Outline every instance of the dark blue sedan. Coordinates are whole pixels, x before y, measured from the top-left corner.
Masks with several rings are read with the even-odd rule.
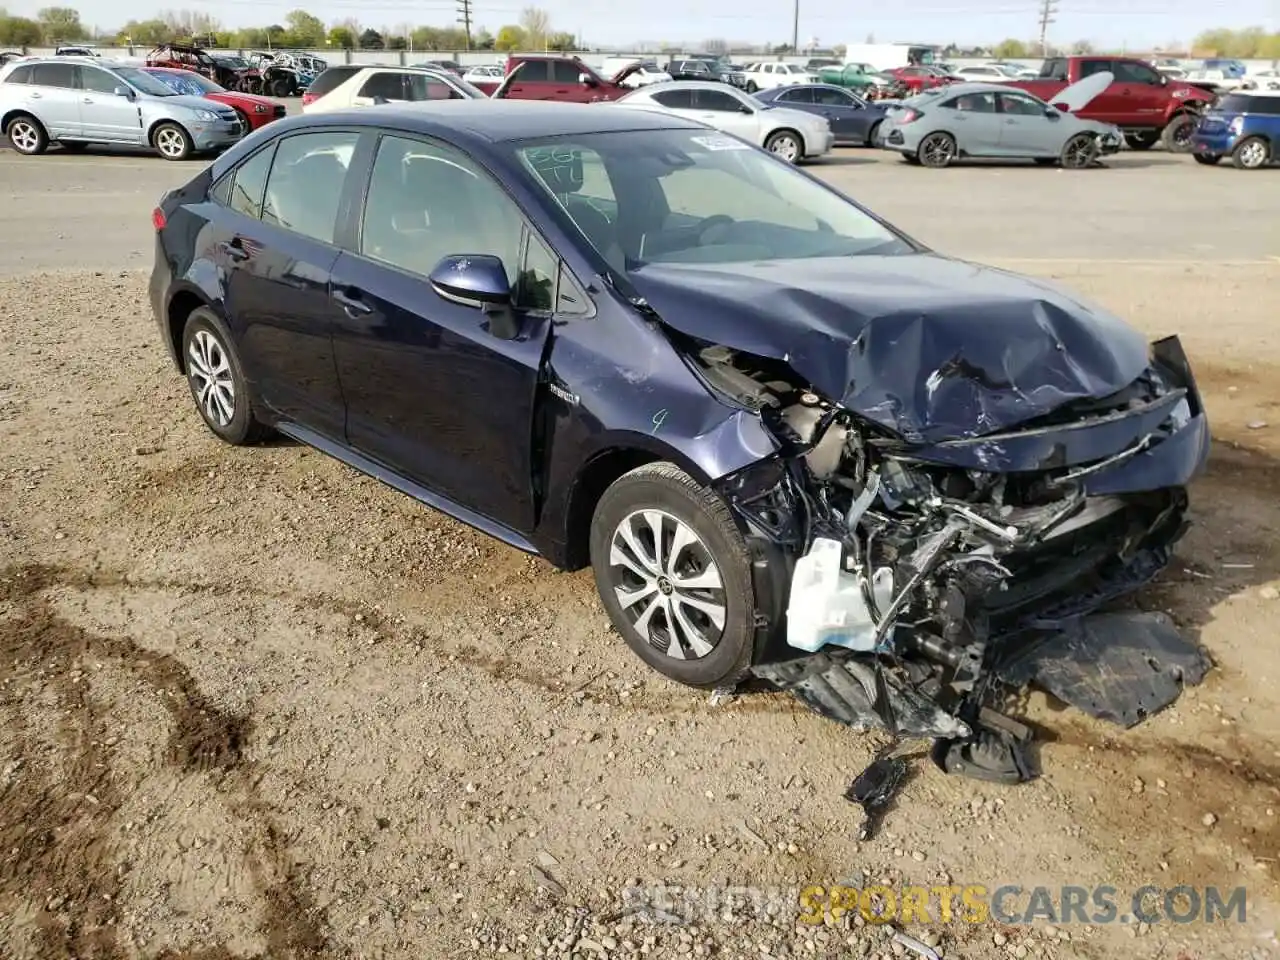
[[[932,253],[823,182],[745,140],[670,113],[582,104],[457,100],[287,117],[245,138],[157,206],[150,296],[160,336],[210,432],[238,446],[277,431],[565,570],[591,566],[604,611],[625,643],[650,666],[681,683],[716,689],[755,676],[802,693],[845,722],[964,746],[976,741],[987,645],[1086,610],[1149,579],[1183,528],[1187,483],[1205,460],[1209,433],[1190,371],[1175,337],[1154,345],[1118,319],[1042,282]],[[517,662],[538,653],[513,632],[508,655]],[[1059,647],[1050,646],[1056,678],[1070,673]],[[611,643],[605,629],[574,642]]]
[[[757,100],[767,104],[799,110],[821,116],[828,120],[837,145],[876,146],[879,125],[887,113],[886,107],[863,100],[846,89],[831,84],[801,84],[770,88],[754,94]]]

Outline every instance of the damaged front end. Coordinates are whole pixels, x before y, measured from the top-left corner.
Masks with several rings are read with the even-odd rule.
[[[988,383],[981,388],[1005,405],[1001,428],[940,439],[928,430],[897,431],[849,402],[822,396],[786,364],[719,346],[691,343],[687,352],[716,393],[756,412],[779,441],[780,453],[720,481],[720,490],[750,531],[760,615],[754,674],[835,720],[860,728],[883,728],[896,737],[935,739],[935,759],[945,769],[1008,782],[1031,776],[1021,749],[1028,731],[989,708],[1000,692],[1034,681],[1088,713],[1129,726],[1165,706],[1208,669],[1198,649],[1182,640],[1165,619],[1143,614],[1095,614],[1104,603],[1142,586],[1164,567],[1186,526],[1187,484],[1208,458],[1209,435],[1200,397],[1177,338],[1154,343],[1145,369],[1123,388],[1100,398],[1075,396],[1047,411],[1028,400],[1033,418],[1010,426],[1019,398]],[[960,364],[933,374],[930,393],[979,375]]]

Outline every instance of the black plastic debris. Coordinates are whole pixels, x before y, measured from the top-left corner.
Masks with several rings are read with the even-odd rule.
[[[1062,623],[1057,630],[1040,635],[1005,657],[996,669],[1000,679],[1018,688],[1033,682],[1063,701],[1095,717],[1131,728],[1174,702],[1185,686],[1200,684],[1212,664],[1196,645],[1184,639],[1167,616],[1159,613],[1123,612],[1095,614]]]
[[[1011,785],[1029,781],[1037,775],[1031,759],[1030,748],[1033,737],[1029,727],[984,707],[974,728],[974,736],[965,739],[939,740],[935,741],[931,754],[936,765],[945,772],[990,782]]]
[[[844,795],[846,799],[859,804],[865,816],[857,837],[861,841],[869,840],[874,834],[883,815],[905,780],[908,766],[903,759],[886,752],[881,755],[856,777]]]

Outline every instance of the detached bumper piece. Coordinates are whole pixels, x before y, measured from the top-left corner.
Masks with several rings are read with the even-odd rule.
[[[1017,689],[1034,682],[1059,699],[1095,717],[1130,729],[1174,702],[1187,685],[1199,685],[1212,665],[1200,649],[1183,638],[1165,615],[1136,612],[1095,614],[1068,622],[1022,646],[995,668],[998,678]]]

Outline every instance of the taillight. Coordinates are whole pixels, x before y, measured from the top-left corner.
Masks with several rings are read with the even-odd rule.
[[[301,104],[304,106],[314,103],[317,97],[314,93],[307,92],[302,95]]]
[[[152,223],[154,228],[157,232],[163,230],[167,224],[167,219],[163,211],[159,206],[153,209],[151,217]]]
[[[1230,121],[1228,125],[1229,132],[1234,135],[1240,135],[1243,129],[1244,121],[1243,117],[1237,116]]]
[[[900,114],[895,117],[896,123],[903,124],[913,122],[923,116],[921,112],[911,108],[907,108]]]

